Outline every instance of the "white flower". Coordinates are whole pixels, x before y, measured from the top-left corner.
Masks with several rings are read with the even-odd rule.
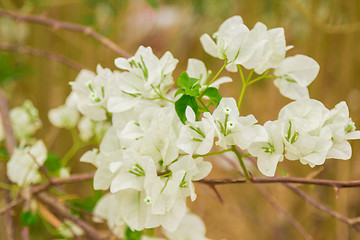
[[[61,128],[65,128],[70,129],[75,127],[79,119],[79,114],[77,110],[71,107],[64,105],[60,106],[60,107],[52,109],[48,112],[48,117],[51,123],[55,126]]]
[[[10,114],[10,120],[12,124],[16,138],[21,140],[23,139],[27,139],[33,136],[36,131],[42,126],[41,122],[39,118],[38,110],[35,108],[30,100],[26,100],[22,106],[11,109]]]
[[[195,114],[192,109],[188,106],[186,110],[186,115],[188,120],[187,124],[182,126],[180,132],[179,136],[177,140],[177,147],[185,152],[189,154],[205,154],[209,152],[213,146],[215,133],[215,130],[212,124],[205,118],[202,119],[202,121],[195,121]]]
[[[283,28],[276,28],[268,30],[266,26],[262,23],[258,22],[250,32],[251,37],[251,41],[256,43],[254,52],[251,58],[247,61],[242,63],[237,63],[242,65],[248,69],[254,69],[257,74],[263,74],[267,69],[274,68],[278,67],[285,57],[286,51],[287,50],[286,45],[285,37]]]
[[[75,81],[76,82],[69,82],[73,90],[69,97],[78,110],[84,115],[96,121],[106,120],[106,109],[109,96],[116,94],[116,88],[113,86],[116,86],[119,76],[119,72],[111,72],[110,69],[104,68],[99,65],[97,67],[97,75],[90,71],[86,70],[82,70]]]
[[[165,236],[170,240],[185,240],[183,239],[190,240],[208,240],[205,235],[206,233],[206,229],[205,225],[201,219],[201,218],[194,214],[187,212],[183,218],[182,219],[177,229],[173,232],[168,231],[164,231]]]
[[[41,174],[38,169],[43,165],[47,157],[47,150],[42,140],[38,140],[33,146],[29,146],[22,149],[20,148],[15,149],[14,153],[11,158],[7,164],[7,174],[10,180],[20,186],[26,186],[33,183],[39,183],[41,180]]]
[[[257,165],[260,172],[267,176],[274,176],[276,171],[276,167],[278,163],[283,160],[283,155],[284,147],[282,131],[282,123],[279,121],[269,121],[264,124],[264,126],[267,131],[269,137],[268,141],[264,142],[255,142],[247,149],[249,153],[253,156],[257,157]]]
[[[279,77],[273,82],[279,89],[281,94],[284,96],[294,100],[302,98],[309,98],[309,95],[307,87],[316,77],[319,71],[319,64],[313,59],[309,57],[302,55],[297,55],[285,58],[285,60],[275,69],[274,74]]]
[[[182,171],[183,174],[181,182],[179,192],[180,190],[182,197],[186,197],[190,196],[193,202],[196,198],[195,189],[192,181],[197,181],[202,179],[206,177],[210,173],[212,166],[210,162],[205,161],[201,158],[194,159],[188,155],[187,156],[183,156],[179,158],[176,162],[172,164],[169,168],[173,173]]]
[[[85,116],[83,116],[80,120],[78,124],[79,136],[81,140],[86,142],[95,136],[99,143],[104,136],[111,125],[109,122],[105,121],[94,121],[89,118]]]
[[[242,149],[246,149],[250,146],[252,142],[267,141],[268,137],[266,131],[262,126],[255,124],[257,121],[253,115],[251,115],[244,117],[240,117],[239,114],[235,99],[231,98],[222,98],[218,107],[214,111],[211,116],[208,112],[204,113],[204,117],[208,119],[213,125],[215,129],[218,140],[216,144],[224,148],[227,148],[227,145],[237,145]]]
[[[232,62],[236,60],[242,60],[250,58],[251,54],[251,47],[247,46],[249,43],[251,46],[251,41],[247,41],[247,37],[250,30],[243,24],[243,19],[239,16],[233,16],[222,23],[218,30],[213,36],[216,40],[216,44],[208,34],[203,34],[200,39],[200,40],[205,51],[210,55],[221,59],[225,59],[229,62]]]
[[[118,68],[128,71],[126,72],[122,72],[119,76],[119,81],[117,85],[117,89],[118,93],[111,97],[109,99],[107,107],[109,111],[114,113],[126,111],[133,108],[142,101],[147,100],[152,100],[157,99],[162,102],[161,97],[165,96],[170,87],[173,83],[172,73],[178,62],[178,60],[174,58],[170,52],[166,52],[160,59],[154,55],[151,48],[140,46],[135,55],[128,59],[122,58],[118,58],[115,60],[115,64]]]
[[[178,133],[181,125],[173,107],[161,107],[157,105],[153,107],[145,109],[139,117],[138,121],[129,121],[125,127],[119,132],[119,138],[124,148],[132,148],[139,152],[140,154],[150,156],[157,162],[162,161],[165,166],[166,166],[177,158],[179,154],[179,150],[176,146],[176,142],[178,137]]]
[[[290,160],[300,160],[301,163],[308,164],[312,167],[323,164],[324,163],[328,152],[332,145],[331,136],[332,135],[330,127],[323,125],[330,115],[330,111],[319,101],[311,99],[301,99],[287,105],[279,112],[279,119],[284,122],[284,127],[283,132],[285,148],[285,157]]]
[[[355,125],[349,117],[349,111],[347,106],[344,101],[336,105],[334,109],[331,110],[329,119],[326,120],[325,125],[331,129],[332,135],[331,139],[333,144],[328,153],[326,158],[333,158],[346,160],[351,158],[352,152],[351,146],[347,140],[360,139],[360,131],[355,131]]]
[[[123,236],[124,228],[125,228],[124,223],[123,219],[122,221],[121,213],[119,205],[120,202],[116,194],[109,193],[105,195],[97,202],[93,212],[94,216],[93,220],[96,222],[102,222],[102,220],[106,220],[107,224],[108,224],[109,228],[116,236],[121,237]]]

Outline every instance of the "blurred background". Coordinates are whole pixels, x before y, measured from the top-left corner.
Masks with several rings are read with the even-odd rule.
[[[328,108],[332,108],[339,102],[345,100],[349,107],[351,116],[356,125],[360,126],[360,0],[254,0],[250,1],[229,0],[46,0],[0,0],[0,8],[23,14],[35,14],[91,27],[116,43],[131,54],[135,53],[139,45],[150,46],[159,58],[168,50],[180,61],[174,74],[175,80],[186,67],[188,58],[197,58],[206,62],[208,68],[215,72],[222,66],[222,62],[207,55],[202,49],[199,39],[203,33],[213,34],[225,19],[234,15],[241,15],[247,27],[252,28],[256,22],[262,22],[270,28],[284,27],[287,45],[293,45],[287,56],[302,54],[312,57],[320,64],[320,72],[317,78],[309,87],[311,98],[322,101]],[[264,197],[257,188],[250,184],[242,185],[224,185],[217,188],[225,203],[220,202],[215,193],[207,186],[196,184],[198,199],[188,206],[203,219],[207,227],[207,237],[214,239],[304,239],[293,226],[268,202],[269,197]],[[1,50],[0,55],[0,86],[6,93],[11,107],[20,106],[25,99],[30,99],[38,109],[44,126],[37,136],[43,138],[51,151],[61,155],[71,146],[70,133],[52,127],[47,118],[48,110],[63,104],[70,91],[69,81],[73,81],[79,73],[60,63],[39,57]],[[113,61],[118,55],[85,35],[24,22],[16,22],[0,15],[0,44],[7,43],[29,46],[63,55],[89,69],[95,71],[97,64],[116,70]],[[262,187],[273,195],[277,202],[299,221],[314,239],[360,239],[360,235],[343,223],[309,205],[281,184],[271,184]],[[266,120],[276,120],[279,110],[290,101],[280,95],[271,80],[264,80],[248,88],[243,104],[241,115],[254,114],[262,125]],[[353,142],[353,158],[349,161],[329,160],[323,166],[312,169],[297,162],[281,163],[281,167],[291,176],[302,177],[314,176],[320,178],[343,180],[360,179],[360,142]],[[360,189],[341,189],[338,197],[333,188],[304,186],[300,188],[327,206],[349,217],[360,216]],[[215,167],[210,177],[225,177],[240,176],[236,169],[222,158],[211,159]],[[234,82],[221,87],[222,96],[238,98],[241,86],[239,76],[222,72],[233,77]],[[73,160],[73,172],[94,171],[91,166]],[[81,189],[77,188],[76,193],[83,198],[92,194],[91,186],[85,185]],[[4,230],[0,227],[0,240]]]

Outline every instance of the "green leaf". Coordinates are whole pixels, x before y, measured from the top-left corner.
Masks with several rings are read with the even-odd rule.
[[[36,214],[34,214],[30,211],[23,211],[21,214],[21,223],[23,226],[27,226],[34,225],[38,222],[38,218]]]
[[[54,153],[49,152],[46,160],[44,164],[46,168],[49,172],[50,173],[56,174],[60,170],[62,166],[61,165],[60,158]]]
[[[146,1],[151,7],[155,8],[159,8],[159,2],[158,4],[157,0],[146,0]]]
[[[143,235],[143,232],[141,231],[135,231],[137,230],[132,231],[128,226],[125,231],[125,240],[140,240],[142,235]]]
[[[200,84],[195,84],[191,89],[187,89],[185,90],[188,95],[195,97],[200,95],[200,91],[198,90],[202,87],[201,86]]]
[[[191,89],[193,86],[198,80],[199,79],[191,78],[190,78],[186,72],[182,72],[177,81],[177,84],[180,86],[184,87],[186,89]]]
[[[203,94],[204,95],[208,97],[215,102],[216,106],[218,106],[222,98],[222,97],[217,88],[213,87],[210,87],[206,89]]]
[[[190,106],[193,110],[197,117],[198,111],[198,106],[195,98],[189,95],[183,95],[182,97],[175,102],[175,109],[178,116],[184,125],[186,121],[186,114],[185,114],[187,106]]]
[[[175,97],[180,94],[184,94],[186,92],[185,89],[181,88],[179,89],[175,92]]]

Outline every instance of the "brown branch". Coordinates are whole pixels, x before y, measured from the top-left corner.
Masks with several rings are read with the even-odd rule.
[[[7,102],[5,97],[1,89],[0,90],[0,116],[2,120],[3,128],[5,132],[5,136],[6,146],[9,156],[11,156],[13,153],[15,149],[17,144],[15,139],[10,120],[9,114],[9,110]],[[9,240],[11,240],[15,239],[15,231],[13,219],[10,209],[5,210],[6,216],[6,229],[8,237]],[[5,193],[6,204],[10,204],[11,203],[11,199],[10,192],[8,189]],[[11,183],[6,174],[6,178],[5,181],[8,185],[9,184]]]
[[[90,225],[86,222],[76,217],[70,213],[70,211],[55,198],[51,196],[44,192],[37,194],[38,199],[42,202],[49,207],[49,210],[53,211],[62,216],[69,219],[81,228],[82,228],[89,239],[97,240],[98,239],[102,239],[99,233]]]
[[[51,183],[49,182],[39,185],[33,186],[31,189],[31,195],[34,195],[46,190],[52,186],[53,185],[67,184],[72,183],[76,183],[85,181],[92,180],[94,176],[94,173],[87,173],[83,174],[75,174],[67,178],[53,178],[51,179]],[[0,210],[0,215],[4,214],[6,212],[16,206],[24,202],[26,200],[23,198],[17,198],[13,200],[14,201],[8,203],[4,209]]]
[[[77,71],[80,71],[86,68],[81,65],[59,54],[54,53],[34,48],[26,46],[17,45],[4,43],[0,43],[0,50],[6,51],[17,52],[26,54],[31,55],[38,56],[53,60],[63,64]]]
[[[272,177],[270,178],[253,178],[248,181],[243,178],[234,178],[212,179],[203,179],[197,182],[203,183],[209,185],[218,185],[231,184],[254,183],[259,184],[280,183],[294,183],[301,184],[316,185],[332,187],[340,189],[341,188],[345,188],[360,187],[360,180],[348,181],[339,181],[323,179],[311,179],[291,177]]]
[[[255,186],[268,202],[281,214],[296,228],[299,233],[301,233],[306,240],[313,240],[312,236],[308,233],[304,227],[291,215],[284,209],[282,205],[277,202],[277,201],[263,186],[259,185],[255,185]]]
[[[352,227],[357,231],[360,232],[360,228],[357,224],[356,218],[350,218],[346,217],[339,213],[314,200],[311,198],[309,196],[299,189],[295,187],[290,184],[283,184],[299,196],[305,200],[305,201],[313,206],[318,209],[324,212],[347,224]]]
[[[12,12],[6,11],[0,8],[0,16],[9,17],[20,22],[30,22],[44,25],[49,26],[56,30],[59,29],[64,29],[70,31],[81,33],[87,36],[89,36],[95,39],[108,48],[120,55],[127,58],[131,56],[131,55],[121,48],[116,44],[107,38],[98,33],[89,27],[85,27],[81,25],[62,21],[57,20],[45,17],[46,16],[28,15],[24,15]]]

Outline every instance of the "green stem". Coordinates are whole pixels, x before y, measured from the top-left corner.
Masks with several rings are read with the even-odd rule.
[[[82,144],[78,141],[76,142],[75,142],[69,150],[67,153],[66,151],[66,153],[61,160],[62,165],[65,166],[68,164],[68,163],[73,157],[82,146]]]
[[[248,180],[246,181],[251,181],[251,178],[247,170],[242,158],[244,157],[237,151],[237,150],[235,146],[236,145],[232,145],[231,150],[232,151],[235,153],[239,161],[241,167],[244,173],[245,177]]]
[[[209,85],[215,81],[219,75],[227,65],[228,64],[226,60],[225,61],[223,65],[220,69],[212,79],[207,85],[206,90],[209,86]]]
[[[225,152],[234,151],[231,149],[226,149],[224,150],[212,152],[206,153],[208,154],[197,155],[193,155],[194,160],[195,158],[208,156],[221,154]]]
[[[242,86],[242,88],[240,96],[238,102],[238,109],[240,110],[241,105],[244,95],[247,85],[245,82]]]
[[[207,112],[211,112],[210,111],[208,108],[201,99],[199,96],[198,100]]]
[[[159,97],[159,98],[172,103],[176,103],[175,102],[171,100],[166,98],[158,91],[156,89],[152,84],[151,86],[152,88]]]

